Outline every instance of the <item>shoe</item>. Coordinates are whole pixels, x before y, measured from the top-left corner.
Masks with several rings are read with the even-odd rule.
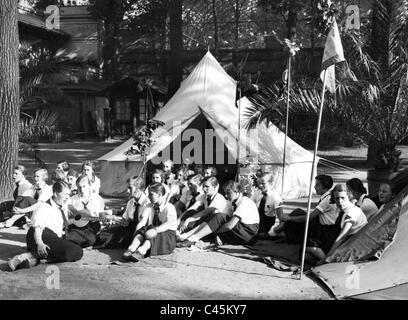
[[[270,233],[266,235],[271,238],[276,238],[281,237],[283,236],[282,232],[278,233],[274,230],[270,231],[272,232],[268,232]]]
[[[178,248],[191,247],[189,246],[195,245],[195,242],[187,240],[183,240],[185,241],[179,242],[177,243],[176,246]]]
[[[137,262],[144,259],[144,255],[142,254],[138,251],[137,251],[133,253],[129,256],[129,260],[135,262]]]
[[[223,244],[223,243],[219,236],[216,236],[215,239],[215,244],[218,246],[222,246]]]
[[[134,253],[132,251],[128,250],[127,250],[122,254],[122,258],[127,261],[130,260],[130,256]]]
[[[0,229],[6,228],[6,223],[4,222],[0,222]]]
[[[32,253],[28,252],[16,256],[9,260],[7,263],[11,271],[15,271],[18,267],[27,268],[33,267],[37,265],[39,263],[39,259],[35,257]]]

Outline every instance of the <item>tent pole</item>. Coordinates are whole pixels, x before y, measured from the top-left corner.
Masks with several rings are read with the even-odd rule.
[[[239,156],[240,158],[240,144],[241,126],[240,127],[241,119],[241,88],[239,84],[238,89],[239,93],[238,110],[239,111],[238,118],[238,130],[237,149],[237,170],[236,179],[237,183],[239,181],[240,169]]]
[[[287,138],[288,134],[289,118],[290,98],[291,80],[291,57],[290,53],[288,57],[288,61],[287,86],[287,93],[286,114],[286,121],[285,128],[284,147],[283,158],[282,175],[282,179],[281,194],[283,197],[284,191],[285,169],[286,163],[286,154]]]
[[[302,278],[303,271],[304,265],[305,255],[307,240],[308,231],[310,214],[311,207],[312,191],[312,186],[315,174],[315,169],[318,147],[319,139],[321,122],[323,110],[325,93],[326,81],[327,69],[325,69],[324,72],[323,84],[322,95],[319,113],[317,129],[315,147],[313,157],[313,161],[312,165],[310,182],[309,186],[309,190],[308,203],[307,212],[305,224],[304,238],[302,250],[301,265],[299,279],[300,281]]]

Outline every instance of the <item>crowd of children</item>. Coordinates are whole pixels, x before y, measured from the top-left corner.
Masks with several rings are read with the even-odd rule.
[[[24,166],[19,165],[15,167],[13,178],[16,185],[13,201],[0,204],[0,228],[18,226],[27,229],[27,252],[11,258],[8,263],[12,271],[18,268],[35,266],[42,258],[56,262],[75,261],[81,258],[85,247],[124,249],[123,260],[136,262],[149,256],[169,254],[177,247],[189,247],[201,240],[209,241],[219,246],[224,244],[243,245],[254,243],[259,239],[270,239],[281,237],[288,243],[301,245],[304,237],[306,214],[303,210],[297,209],[290,213],[284,213],[282,197],[274,188],[274,174],[258,172],[256,182],[250,193],[235,181],[228,181],[221,185],[217,177],[217,170],[213,167],[192,167],[184,165],[176,169],[172,161],[168,160],[163,163],[162,170],[156,168],[147,179],[152,182],[146,187],[144,179],[132,176],[128,182],[129,199],[123,212],[115,212],[106,208],[104,200],[99,194],[101,181],[95,174],[95,168],[92,161],[83,162],[80,175],[65,161],[59,162],[51,175],[52,185],[47,184],[49,176],[47,169],[37,169],[34,174],[34,186],[26,179]],[[393,199],[398,191],[390,181],[381,182],[377,199],[370,199],[361,181],[355,178],[333,187],[333,179],[325,174],[315,177],[315,191],[321,197],[318,204],[311,214],[307,242],[307,261],[312,264],[321,264],[342,243],[357,232],[385,205]]]

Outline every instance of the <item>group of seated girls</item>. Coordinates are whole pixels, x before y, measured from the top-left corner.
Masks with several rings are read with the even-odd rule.
[[[52,258],[53,262],[73,261],[82,257],[82,247],[94,245],[101,227],[100,221],[109,222],[113,216],[111,210],[105,210],[104,200],[99,194],[100,181],[95,175],[93,163],[89,161],[84,162],[82,166],[81,175],[69,168],[69,164],[64,161],[58,164],[52,175],[52,186],[47,184],[48,174],[47,169],[39,169],[34,172],[34,185],[27,180],[25,168],[20,165],[15,166],[13,178],[16,185],[14,192],[14,200],[4,204],[1,212],[1,219],[5,221],[0,224],[0,228],[8,228],[14,225],[28,229],[27,236],[27,248],[29,252],[15,257],[9,261],[11,271],[24,262],[35,261],[34,265],[42,258]]]
[[[310,214],[306,253],[306,261],[311,264],[321,264],[325,262],[326,257],[330,256],[338,246],[355,234],[383,208],[388,203],[396,196],[397,192],[394,184],[389,181],[384,181],[379,185],[378,198],[379,206],[367,195],[367,191],[361,180],[354,178],[349,180],[344,184],[338,184],[333,187],[333,179],[327,175],[320,175],[315,178],[315,189],[317,194],[321,196],[316,208]],[[297,209],[289,214],[281,216],[286,242],[292,244],[303,244],[306,216],[306,212],[301,209]]]
[[[252,242],[262,229],[264,234],[274,225],[277,212],[281,210],[282,200],[272,188],[272,175],[265,173],[259,178],[264,192],[251,199],[245,195],[239,183],[232,181],[226,182],[223,186],[221,195],[216,169],[211,167],[200,170],[183,167],[172,173],[172,162],[164,162],[163,170],[156,170],[151,173],[151,184],[145,189],[144,181],[136,177],[130,178],[128,190],[131,196],[127,204],[121,224],[110,227],[99,234],[100,242],[100,247],[111,248],[127,248],[122,257],[129,261],[138,261],[147,256],[167,254],[173,251],[176,246],[185,247],[190,246],[202,239],[213,241],[219,245],[223,243],[234,244],[248,244]],[[260,214],[258,210],[259,205],[263,207]]]
[[[142,181],[135,177],[129,180],[129,191],[132,196],[127,205],[121,227],[115,227],[105,232],[114,234],[112,243],[129,244],[123,255],[123,259],[131,261],[138,261],[149,255],[167,254],[173,251],[179,242],[182,247],[191,245],[203,238],[213,238],[216,243],[245,244],[250,243],[258,232],[260,220],[255,202],[244,195],[239,184],[233,181],[229,181],[222,186],[226,197],[219,193],[219,184],[217,178],[213,176],[215,172],[214,168],[209,168],[205,178],[201,173],[190,172],[184,169],[183,174],[179,171],[170,185],[161,182],[162,172],[154,171],[152,175],[152,184],[147,187],[147,196]],[[181,187],[183,183],[187,187]]]
[[[35,172],[35,186],[31,185],[24,177],[24,167],[18,165],[15,169],[14,180],[16,184],[15,201],[8,206],[13,215],[0,226],[9,227],[21,221],[30,228],[30,249],[35,252],[33,261],[52,256],[55,261],[74,261],[83,255],[78,250],[85,247],[125,249],[122,257],[127,261],[138,261],[148,256],[169,254],[177,247],[189,247],[201,240],[211,241],[217,245],[227,244],[238,245],[252,244],[257,239],[284,235],[287,242],[299,244],[303,243],[306,214],[303,210],[298,209],[289,214],[283,213],[283,200],[273,186],[273,174],[260,172],[257,176],[257,191],[247,196],[239,182],[228,181],[220,187],[215,167],[203,168],[192,170],[186,165],[174,171],[173,164],[170,160],[163,163],[163,170],[156,170],[151,173],[151,183],[146,189],[144,180],[133,176],[128,182],[129,199],[121,218],[116,220],[111,210],[106,210],[104,201],[99,195],[100,180],[95,176],[92,162],[84,162],[81,176],[69,169],[68,163],[60,163],[53,174],[53,187],[47,185],[47,171],[41,168]],[[359,179],[350,179],[347,183],[334,186],[332,178],[326,175],[320,175],[315,178],[315,190],[321,197],[319,203],[310,216],[310,225],[307,240],[307,258],[310,263],[322,263],[344,241],[357,232],[380,210],[374,201],[367,197],[366,190]],[[56,224],[40,217],[44,209],[43,202],[52,206],[59,202],[67,187],[67,200],[55,207],[66,211],[63,217],[71,218],[57,221],[63,225],[55,228]],[[397,193],[391,182],[382,182],[378,194],[378,200],[385,206]],[[33,230],[44,229],[59,229],[44,242]],[[10,265],[12,270],[27,257],[12,258]]]
[[[46,202],[52,197],[52,185],[58,181],[65,181],[69,184],[71,192],[70,195],[74,196],[78,194],[78,186],[77,181],[80,175],[76,170],[70,170],[70,164],[66,161],[61,161],[57,163],[56,169],[52,171],[51,178],[51,186],[47,183],[49,179],[49,175],[47,170],[43,168],[37,169],[34,173],[34,184],[30,183],[26,176],[26,170],[24,166],[18,165],[14,168],[13,179],[15,186],[13,194],[14,200],[2,203],[0,209],[0,219],[5,221],[0,223],[0,228],[8,228],[14,225],[22,227],[26,229],[30,226],[30,218],[34,210],[38,207],[41,202]],[[100,180],[95,174],[94,169],[94,165],[92,161],[85,161],[82,165],[81,172],[81,177],[87,177],[89,181],[92,194],[99,195],[100,184]]]

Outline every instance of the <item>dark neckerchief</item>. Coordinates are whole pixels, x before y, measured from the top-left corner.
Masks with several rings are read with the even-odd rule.
[[[214,196],[207,196],[207,206],[211,206],[210,205],[216,196],[217,194],[212,195]]]

